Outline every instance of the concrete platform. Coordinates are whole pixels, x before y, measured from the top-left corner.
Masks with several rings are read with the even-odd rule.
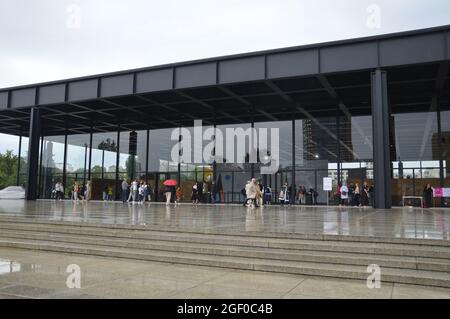
[[[377,210],[369,208],[307,207],[301,206],[283,207],[275,206],[258,209],[247,209],[237,205],[199,205],[195,207],[190,204],[182,204],[177,207],[156,203],[142,205],[136,204],[124,204],[116,202],[91,202],[87,203],[67,201],[60,202],[52,201],[41,201],[31,202],[12,200],[0,200],[0,218],[27,219],[46,221],[78,222],[117,225],[144,226],[144,227],[177,230],[214,233],[227,233],[248,234],[252,233],[286,235],[346,236],[376,238],[432,240],[450,240],[450,209],[425,209],[397,208],[390,210]]]
[[[61,253],[37,252],[26,250],[0,248],[0,299],[17,299],[21,298],[40,299],[53,299],[139,298],[214,299],[218,298],[299,299],[353,298],[364,299],[450,299],[450,289],[391,283],[382,283],[380,289],[367,289],[366,280],[349,280],[297,275],[228,269],[133,260],[115,259],[93,256],[68,255]],[[69,289],[66,285],[67,276],[66,267],[71,264],[78,264],[81,270],[81,289]]]

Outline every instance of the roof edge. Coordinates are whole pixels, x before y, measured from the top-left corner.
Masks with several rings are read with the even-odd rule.
[[[446,31],[450,31],[450,24],[446,25],[427,28],[396,32],[378,35],[339,40],[302,45],[257,51],[214,57],[205,58],[164,64],[132,69],[122,70],[112,72],[95,74],[72,78],[67,78],[58,80],[34,83],[10,87],[0,87],[0,92],[46,86],[99,78],[154,70],[170,68],[211,62],[215,62],[270,54],[283,53],[293,51],[312,49],[318,49],[326,47],[341,45],[362,43],[371,41],[384,40],[395,38],[426,34]]]

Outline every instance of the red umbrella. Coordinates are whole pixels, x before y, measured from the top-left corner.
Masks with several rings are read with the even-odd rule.
[[[163,185],[168,186],[175,186],[177,185],[177,181],[175,180],[166,180],[163,184]]]

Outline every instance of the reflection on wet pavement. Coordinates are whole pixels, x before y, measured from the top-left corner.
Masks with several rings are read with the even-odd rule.
[[[115,259],[92,256],[79,256],[56,253],[0,248],[0,299],[33,298],[66,299],[128,298],[187,299],[192,298],[201,299],[220,298],[277,299],[281,298],[298,299],[337,298],[443,298],[450,299],[450,289],[399,284],[384,283],[381,289],[367,289],[366,280],[352,280],[312,277],[297,275],[217,268],[133,260]],[[66,267],[71,264],[79,264],[81,271],[81,289],[72,289],[67,287],[66,283],[68,275]]]
[[[369,208],[306,207],[295,206],[291,207],[283,207],[273,206],[260,209],[247,209],[237,205],[207,205],[195,207],[191,205],[167,206],[155,203],[144,205],[106,202],[75,203],[68,201],[61,202],[49,201],[41,201],[33,202],[0,200],[0,217],[21,218],[58,221],[140,225],[188,230],[213,231],[260,232],[365,236],[430,239],[450,239],[450,209],[435,209],[435,210],[400,208],[389,210],[377,210]]]

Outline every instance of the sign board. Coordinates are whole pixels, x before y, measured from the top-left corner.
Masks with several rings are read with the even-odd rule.
[[[434,188],[434,195],[433,193],[434,198],[441,198],[446,197],[444,198],[450,197],[450,188]]]
[[[450,188],[444,188],[442,189],[443,191],[443,197],[450,197]]]
[[[326,191],[332,191],[332,178],[328,177],[324,177],[323,180],[323,190]]]
[[[434,193],[433,191],[434,195],[433,193],[434,198],[442,198],[443,196],[443,189],[441,188],[434,188]]]

